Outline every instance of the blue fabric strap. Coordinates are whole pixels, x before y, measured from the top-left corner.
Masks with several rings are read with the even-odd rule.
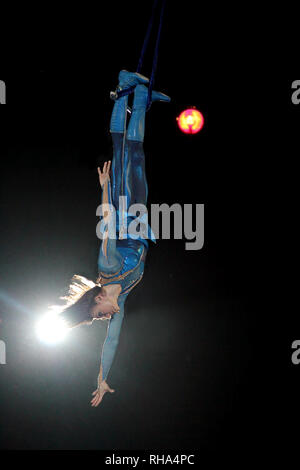
[[[161,10],[159,28],[158,30],[155,48],[154,56],[152,66],[152,71],[149,83],[148,90],[147,111],[150,109],[151,105],[151,101],[152,91],[154,84],[155,75],[157,66],[158,54],[160,39],[163,20],[164,11],[166,2],[166,0],[163,0]]]
[[[152,10],[151,16],[149,21],[147,30],[143,45],[140,56],[137,69],[136,72],[139,73],[141,71],[145,54],[149,41],[153,24],[155,12],[158,2],[158,0],[154,0]]]
[[[161,8],[160,19],[155,48],[152,66],[152,70],[149,82],[148,91],[147,107],[147,111],[151,108],[151,99],[157,65],[158,58],[158,54],[163,18],[166,2],[166,0],[162,0],[162,4]],[[158,0],[154,0],[151,17],[148,26],[141,53],[139,60],[137,69],[137,73],[140,73],[143,63],[146,50],[149,42],[150,36],[152,29],[154,20],[155,12],[158,2]],[[130,94],[134,91],[135,87],[130,87],[125,90],[118,91],[117,95],[119,99],[120,98]]]

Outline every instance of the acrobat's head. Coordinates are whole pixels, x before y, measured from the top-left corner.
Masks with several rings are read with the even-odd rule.
[[[107,317],[109,318],[120,310],[112,301],[111,297],[107,293],[104,287],[101,287],[99,291],[94,298],[94,305],[92,305],[90,309],[90,313],[93,319],[102,319],[102,317]]]
[[[61,312],[60,316],[66,323],[69,328],[72,328],[81,325],[89,325],[95,320],[105,320],[110,319],[113,314],[119,311],[113,303],[103,287],[96,285],[92,282],[81,276],[74,276],[73,281],[70,287],[70,295],[64,298],[67,302],[67,307]]]

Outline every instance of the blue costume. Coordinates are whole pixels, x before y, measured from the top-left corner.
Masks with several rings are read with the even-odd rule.
[[[119,197],[126,196],[128,208],[133,204],[142,204],[146,207],[148,191],[145,170],[145,157],[143,149],[144,132],[148,90],[144,84],[148,83],[148,79],[140,74],[121,71],[119,75],[119,82],[118,89],[121,90],[131,86],[135,86],[133,106],[130,120],[127,131],[125,127],[128,100],[128,96],[124,96],[115,101],[110,124],[110,129],[113,144],[112,181],[108,183],[108,202],[114,206],[117,216],[113,227],[117,237],[103,239],[100,246],[98,262],[99,276],[98,280],[101,285],[117,284],[121,285],[121,292],[118,298],[118,304],[121,312],[113,315],[109,322],[107,333],[102,352],[100,374],[100,380],[106,380],[115,355],[124,316],[124,305],[128,294],[142,279],[148,246],[148,240],[140,236],[133,237],[129,234],[123,240],[119,237],[124,216],[127,220],[127,225],[133,220],[133,216],[124,211],[119,211]],[[170,101],[170,98],[163,94],[152,91],[152,101]]]

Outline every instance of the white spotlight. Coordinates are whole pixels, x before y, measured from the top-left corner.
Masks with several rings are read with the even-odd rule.
[[[50,344],[54,344],[59,342],[63,340],[67,334],[69,329],[67,327],[65,321],[61,318],[59,318],[59,315],[54,313],[47,313],[39,320],[36,326],[36,331],[37,335],[41,341]]]

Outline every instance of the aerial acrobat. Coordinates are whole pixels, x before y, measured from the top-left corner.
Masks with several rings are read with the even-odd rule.
[[[61,315],[69,327],[73,327],[84,324],[90,324],[95,320],[108,320],[107,334],[102,349],[100,368],[97,388],[93,393],[91,405],[97,408],[106,392],[114,392],[107,383],[107,379],[116,351],[124,315],[124,305],[129,292],[139,283],[143,275],[148,245],[148,241],[143,237],[131,237],[129,232],[126,239],[122,235],[122,224],[120,216],[115,224],[115,231],[116,237],[110,237],[108,231],[102,239],[99,250],[98,265],[99,276],[95,282],[88,280],[81,276],[74,276],[66,306]],[[122,70],[119,74],[119,83],[117,91],[125,90],[134,87],[134,97],[131,115],[128,127],[126,130],[126,119],[128,96],[122,96],[116,99],[113,108],[110,125],[113,147],[113,157],[112,162],[105,162],[102,170],[98,168],[99,179],[102,190],[102,204],[112,204],[119,216],[119,197],[126,196],[128,200],[128,206],[135,204],[142,204],[146,207],[148,190],[145,169],[145,158],[143,147],[145,128],[145,116],[147,107],[148,91],[147,85],[149,80],[141,74]],[[151,91],[151,102],[160,101],[170,102],[170,98],[162,93]],[[105,231],[107,231],[110,215],[109,210],[105,215],[106,220]],[[113,176],[110,181],[110,168]],[[124,160],[124,151],[127,156]]]

